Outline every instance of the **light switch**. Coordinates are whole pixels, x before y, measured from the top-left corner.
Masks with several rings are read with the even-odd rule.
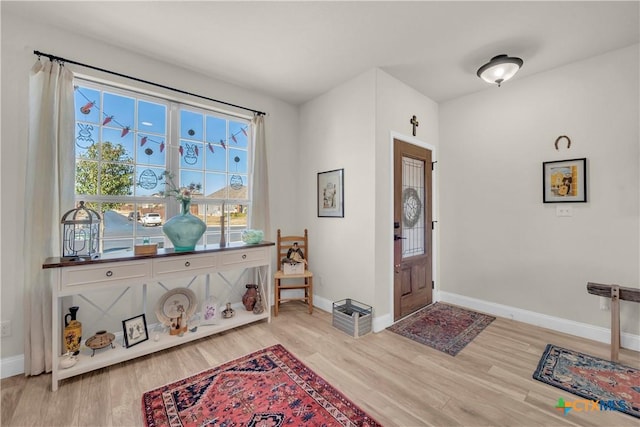
[[[556,209],[556,216],[561,217],[572,217],[573,215],[573,211],[571,206],[557,206]]]

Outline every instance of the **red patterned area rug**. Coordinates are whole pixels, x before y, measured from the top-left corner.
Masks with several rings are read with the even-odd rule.
[[[640,418],[640,370],[586,354],[548,344],[534,373],[533,378],[581,397],[598,402],[597,410],[617,410],[631,415]],[[572,408],[564,403],[558,407],[568,413]]]
[[[144,424],[149,427],[200,426],[206,425],[232,427],[237,426],[381,426],[375,420],[301,362],[280,345],[275,345],[192,376],[145,393],[142,398]]]
[[[446,353],[455,356],[495,319],[494,317],[459,307],[438,302],[424,308],[392,325],[387,329],[415,341]]]

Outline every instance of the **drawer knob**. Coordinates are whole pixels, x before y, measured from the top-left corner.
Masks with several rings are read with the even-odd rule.
[[[190,262],[188,261],[185,262],[185,267],[189,267],[190,266]]]
[[[108,277],[111,277],[113,274],[114,273],[110,270],[109,269],[106,273],[107,278]]]
[[[243,260],[246,259],[247,255],[245,254],[243,254],[242,257]]]

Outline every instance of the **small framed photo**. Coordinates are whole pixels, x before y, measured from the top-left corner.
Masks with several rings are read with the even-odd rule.
[[[543,203],[549,203],[578,202],[587,202],[587,173],[586,158],[543,162]]]
[[[125,347],[128,348],[132,346],[148,340],[148,333],[145,314],[142,314],[122,321]]]
[[[220,316],[218,303],[214,298],[210,297],[202,303],[201,318],[201,325],[210,325],[217,324],[219,320]]]
[[[318,217],[344,217],[344,169],[330,170],[332,171],[321,172],[317,174],[317,197]]]

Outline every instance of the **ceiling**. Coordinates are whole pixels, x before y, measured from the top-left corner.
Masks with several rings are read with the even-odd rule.
[[[292,2],[215,2],[211,1],[99,2],[1,2],[2,13],[14,13],[153,58],[182,66],[211,77],[265,93],[294,104],[303,103],[372,68],[378,67],[437,102],[441,102],[491,87],[475,75],[477,69],[495,55],[502,53],[523,58],[525,64],[514,80],[640,42],[639,2],[582,1],[504,1],[498,2],[462,1]],[[82,58],[68,58],[81,62]]]

